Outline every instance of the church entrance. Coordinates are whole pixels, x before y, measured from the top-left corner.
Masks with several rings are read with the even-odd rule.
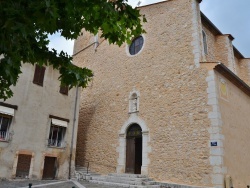
[[[137,124],[133,124],[128,128],[127,132],[126,143],[126,169],[125,171],[126,173],[141,174],[142,158],[142,131],[141,127]]]

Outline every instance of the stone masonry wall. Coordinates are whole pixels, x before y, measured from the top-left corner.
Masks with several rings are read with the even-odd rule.
[[[234,56],[232,42],[228,35],[219,35],[217,36],[216,37],[216,57],[217,61],[218,61],[226,65],[230,70],[236,74],[237,74],[236,69]]]
[[[239,62],[238,65],[239,65],[238,68],[238,73],[240,78],[249,85],[250,85],[250,59],[248,58],[244,58],[246,59],[241,59],[237,62]]]
[[[207,38],[208,53],[205,57],[205,61],[208,62],[220,62],[224,64],[225,65],[238,76],[245,82],[249,85],[250,81],[250,61],[248,58],[240,59],[234,56],[233,51],[232,41],[228,38],[229,35],[221,35],[215,36],[207,27],[203,25],[202,29],[205,31]]]
[[[207,47],[208,53],[209,54],[205,55],[206,59],[206,61],[211,62],[217,61],[216,60],[216,38],[212,32],[204,26],[202,28],[206,34],[207,43]]]
[[[134,56],[128,55],[128,46],[124,43],[120,48],[105,41],[102,42],[95,52],[93,45],[76,56],[73,61],[80,66],[86,66],[93,70],[95,75],[92,83],[82,92],[77,145],[77,165],[84,165],[89,160],[91,170],[104,174],[116,171],[118,155],[117,151],[119,135],[122,125],[128,120],[129,94],[134,88],[140,92],[140,104],[138,116],[145,121],[149,131],[149,147],[150,145],[148,175],[156,180],[195,185],[211,185],[211,169],[209,161],[209,149],[208,145],[210,120],[208,118],[208,113],[212,109],[207,104],[207,70],[195,67],[193,48],[194,40],[192,31],[193,21],[192,7],[196,0],[174,0],[143,7],[141,9],[148,21],[144,26],[147,32],[144,36],[144,46],[142,51]],[[75,48],[79,49],[83,41],[90,41],[90,35],[86,33],[75,42]]]

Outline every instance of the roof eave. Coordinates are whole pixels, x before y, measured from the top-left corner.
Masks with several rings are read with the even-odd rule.
[[[218,64],[214,67],[214,71],[215,70],[221,74],[230,81],[237,87],[250,97],[250,87],[242,80],[229,69],[224,65],[224,64],[220,63]]]

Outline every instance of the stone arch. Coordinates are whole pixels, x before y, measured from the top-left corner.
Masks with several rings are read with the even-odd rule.
[[[135,114],[131,114],[131,115],[128,120],[124,123],[120,131],[119,136],[119,145],[117,149],[118,155],[119,153],[117,168],[117,173],[125,173],[126,157],[126,137],[127,129],[133,124],[137,124],[141,127],[142,131],[142,161],[141,174],[146,175],[148,175],[148,166],[150,162],[148,155],[151,150],[149,143],[150,139],[149,138],[149,133],[148,128],[145,122]]]
[[[127,129],[131,126],[130,125],[134,124],[138,124],[141,128],[143,133],[144,132],[148,132],[148,128],[146,124],[141,118],[136,115],[134,115],[132,114],[129,118],[123,125],[121,129],[119,134],[126,134]]]

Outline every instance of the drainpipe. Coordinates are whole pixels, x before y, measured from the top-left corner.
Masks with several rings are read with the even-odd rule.
[[[76,121],[76,113],[78,98],[78,85],[76,88],[75,106],[74,111],[74,116],[73,125],[72,136],[71,141],[70,154],[69,169],[69,171],[68,178],[71,179],[71,164],[73,149],[74,133]],[[72,55],[72,56],[76,56],[76,55],[90,47],[94,44],[95,44],[95,50],[98,47],[99,43],[97,39],[98,39],[98,37],[96,34],[95,38],[95,42],[92,43],[86,47]]]
[[[73,150],[74,136],[75,129],[76,123],[76,114],[78,99],[78,85],[76,88],[75,103],[74,112],[73,127],[71,140],[70,153],[69,167],[69,171],[68,178],[71,179],[71,163]]]

